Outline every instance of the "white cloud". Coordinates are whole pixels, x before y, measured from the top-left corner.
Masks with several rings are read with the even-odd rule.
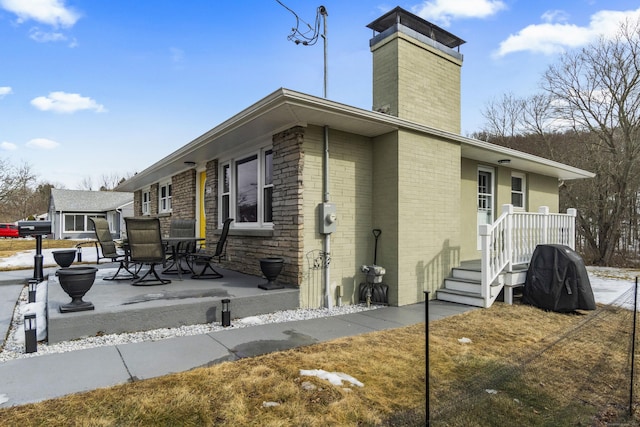
[[[72,27],[81,15],[65,5],[65,0],[0,0],[0,7],[15,14],[18,18],[19,23],[31,20],[57,27]]]
[[[501,42],[496,56],[504,56],[511,53],[522,51],[528,51],[547,55],[561,52],[568,48],[574,48],[586,45],[600,36],[611,37],[617,33],[620,23],[626,19],[636,20],[640,18],[640,9],[627,11],[600,11],[591,16],[590,25],[582,27],[567,23],[566,15],[560,11],[549,11],[542,15],[542,19],[546,23],[529,25],[514,35],[510,35],[507,39]]]
[[[32,148],[49,150],[57,148],[60,144],[58,142],[44,138],[36,138],[27,142],[27,147]]]
[[[453,19],[484,18],[494,15],[506,7],[505,3],[499,0],[428,0],[421,4],[412,8],[412,11],[422,18],[433,21],[447,27]]]
[[[12,88],[8,86],[0,86],[0,99],[1,99],[5,96],[12,93]]]
[[[557,22],[567,22],[570,15],[566,12],[561,10],[549,10],[544,13],[541,17],[543,21],[548,23]]]
[[[35,98],[31,101],[31,104],[38,109],[44,111],[51,111],[59,113],[73,113],[82,110],[92,110],[99,113],[108,111],[103,107],[105,106],[99,104],[94,100],[88,97],[84,97],[79,94],[67,93],[59,91],[55,92],[51,92],[48,96],[42,96]]]
[[[569,24],[554,24],[546,23],[542,24],[530,25],[521,30],[518,34],[509,36],[505,41],[501,42],[499,47],[498,56],[503,56],[509,53],[520,51],[528,51],[546,54],[552,54],[561,52],[568,47],[571,48],[578,47],[586,44],[591,40],[593,35],[587,28]]]
[[[14,151],[17,149],[17,145],[16,144],[5,141],[4,141],[0,143],[0,149],[6,151]]]
[[[44,43],[49,42],[53,42],[64,41],[68,38],[63,34],[59,32],[49,32],[40,30],[38,27],[32,27],[29,32],[29,36],[33,41]]]

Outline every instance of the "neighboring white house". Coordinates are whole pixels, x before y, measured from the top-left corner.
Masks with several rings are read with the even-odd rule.
[[[124,222],[125,217],[133,216],[133,193],[102,191],[92,191],[57,189],[53,188],[51,192],[49,207],[49,217],[51,221],[52,232],[55,239],[71,239],[94,238],[94,233],[91,222],[87,218],[94,217],[106,218],[114,238],[123,238],[126,233]]]

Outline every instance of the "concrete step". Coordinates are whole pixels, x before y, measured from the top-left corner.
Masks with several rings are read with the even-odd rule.
[[[439,289],[436,294],[436,298],[441,301],[451,302],[473,306],[480,307],[484,307],[484,300],[479,293],[474,292],[470,292],[458,291],[446,289]]]
[[[474,280],[469,280],[454,278],[446,278],[444,282],[444,287],[448,290],[472,293],[481,294],[481,282]],[[502,288],[503,281],[499,279],[494,282],[490,287],[490,293],[491,297],[497,296]]]
[[[476,280],[466,279],[454,277],[450,278],[445,278],[444,285],[445,289],[449,290],[465,292],[474,293],[480,293],[481,287],[480,281]]]
[[[481,271],[476,269],[460,267],[452,268],[452,272],[451,274],[453,278],[458,279],[472,280],[480,282],[481,280]]]

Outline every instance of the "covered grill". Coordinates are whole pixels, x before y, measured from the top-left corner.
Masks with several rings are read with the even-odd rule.
[[[595,310],[596,306],[588,275],[583,261],[580,255],[567,246],[561,245],[538,245],[533,254],[526,277],[522,300],[523,303],[533,305],[543,309],[559,312],[570,312],[578,309],[587,310]]]

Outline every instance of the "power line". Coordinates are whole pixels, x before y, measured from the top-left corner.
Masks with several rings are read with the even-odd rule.
[[[320,36],[320,32],[321,17],[326,14],[326,8],[323,6],[318,6],[315,21],[313,26],[308,23],[299,17],[292,9],[287,6],[280,0],[276,0],[279,4],[293,14],[296,20],[296,25],[292,29],[287,39],[297,44],[302,44],[306,46],[312,46],[317,42]],[[299,29],[303,23],[303,30]]]

